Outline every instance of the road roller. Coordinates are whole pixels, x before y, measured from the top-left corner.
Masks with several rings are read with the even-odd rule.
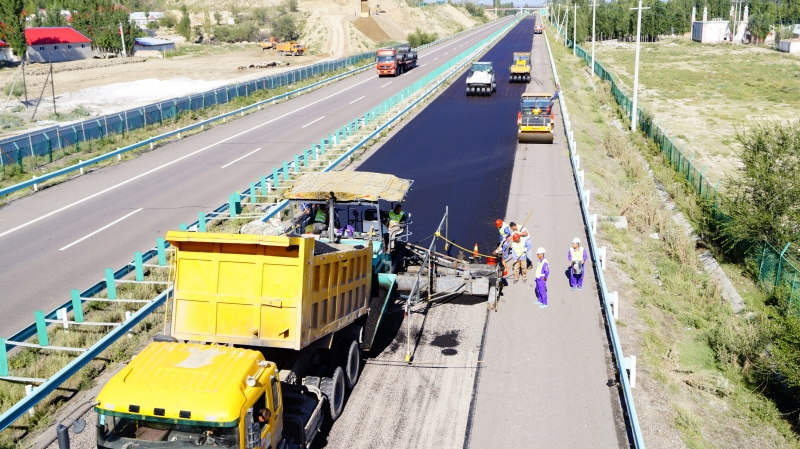
[[[546,93],[522,93],[520,111],[518,115],[518,143],[535,143],[552,144],[554,140],[554,119],[552,94]]]
[[[512,83],[529,83],[531,80],[531,56],[530,52],[513,52],[513,62],[509,69],[510,70],[509,81]]]

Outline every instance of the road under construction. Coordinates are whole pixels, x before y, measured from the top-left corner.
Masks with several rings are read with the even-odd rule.
[[[485,299],[462,296],[421,304],[405,315],[399,304],[390,311],[341,416],[333,423],[327,420],[313,447],[326,448],[632,447],[594,273],[587,267],[584,291],[570,291],[567,277],[566,251],[574,237],[587,240],[562,126],[556,126],[554,144],[518,144],[516,116],[523,92],[553,92],[555,88],[543,35],[533,38],[534,16],[522,20],[479,59],[506,68],[514,52],[531,52],[531,84],[511,83],[506,69],[496,70],[497,94],[485,97],[465,96],[465,73],[412,118],[397,128],[355,170],[392,174],[415,182],[403,208],[411,214],[412,241],[427,243],[448,208],[448,239],[469,249],[478,241],[481,253],[491,251],[498,240],[494,219],[522,222],[532,212],[527,224],[534,245],[546,248],[552,271],[549,283],[550,308],[536,308],[533,282],[508,285],[503,291],[496,311],[487,311]],[[185,206],[193,210],[148,217],[156,226],[148,232],[161,234],[174,225],[175,216],[209,205],[251,172],[197,188]],[[181,177],[204,176],[206,170],[253,151],[263,138],[245,135],[230,153],[209,155],[171,175]],[[210,131],[209,142],[240,135],[266,118],[246,118]],[[257,155],[245,163],[231,168],[261,172],[277,163],[273,156]],[[276,116],[317,100],[310,95],[273,107]],[[127,206],[106,211],[109,220],[137,207],[122,192],[112,196]],[[186,146],[187,138],[172,150],[153,153],[148,158],[173,158],[198,146]],[[66,186],[51,189],[49,201],[65,197]],[[112,177],[135,175],[133,171],[111,175],[99,173],[100,182],[113,182]],[[355,78],[335,85],[337,91],[361,82]],[[106,254],[99,251],[91,257],[113,267]],[[408,345],[414,348],[413,364],[406,364],[404,358]],[[315,108],[303,120],[311,121],[324,113]],[[269,141],[276,146],[297,147],[288,137],[286,142]],[[46,213],[46,203],[41,200],[34,214]],[[109,244],[128,228],[96,244]],[[397,79],[413,81],[416,69]],[[143,169],[123,164],[116,171]],[[53,245],[54,236],[37,245]],[[34,215],[12,221],[24,224]],[[424,67],[426,54],[420,53],[420,65]],[[553,110],[559,124],[560,109]],[[141,199],[147,189],[133,195]]]

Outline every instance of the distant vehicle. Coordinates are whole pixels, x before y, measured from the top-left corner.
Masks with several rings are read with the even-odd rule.
[[[534,34],[542,34],[544,30],[544,26],[542,24],[538,23],[534,26]]]
[[[554,114],[552,110],[553,102],[551,101],[552,95],[548,93],[523,93],[521,99],[520,111],[518,115],[518,143],[547,143],[552,144],[554,139]]]
[[[276,37],[273,36],[268,39],[265,39],[260,42],[262,50],[266,50],[270,49],[272,50],[276,49],[276,48],[278,41]]]
[[[513,52],[513,63],[510,67],[510,77],[509,79],[511,83],[529,83],[531,80],[531,56],[530,52]]]
[[[491,96],[496,90],[495,78],[492,63],[490,62],[473,62],[470,72],[466,80],[467,86],[467,96]]]
[[[409,70],[417,65],[417,52],[412,50],[409,44],[403,44],[393,48],[379,49],[376,54],[377,61],[376,68],[379,76],[397,76]]]
[[[304,54],[306,50],[305,46],[296,42],[286,42],[284,43],[279,43],[275,46],[280,56],[288,55],[289,56],[300,56]]]

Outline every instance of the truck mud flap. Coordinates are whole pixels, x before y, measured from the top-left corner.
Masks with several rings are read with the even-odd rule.
[[[370,300],[368,316],[364,329],[364,337],[361,346],[362,350],[369,350],[372,346],[376,335],[389,304],[392,303],[397,293],[396,274],[379,273],[377,276],[377,294]]]

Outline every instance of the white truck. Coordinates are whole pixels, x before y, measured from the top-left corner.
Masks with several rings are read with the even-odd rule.
[[[467,87],[467,96],[491,96],[496,90],[496,85],[493,67],[491,62],[473,62],[470,72],[466,79]]]

